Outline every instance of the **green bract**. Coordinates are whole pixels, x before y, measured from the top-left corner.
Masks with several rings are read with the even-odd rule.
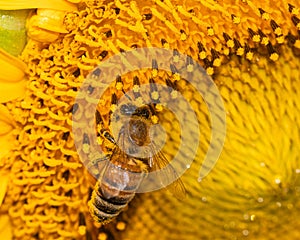
[[[15,56],[19,55],[23,49],[26,43],[26,19],[28,15],[30,10],[0,10],[0,14],[1,18],[0,23],[0,47],[11,54]]]

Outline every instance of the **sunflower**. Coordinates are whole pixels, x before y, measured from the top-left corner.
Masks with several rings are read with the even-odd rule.
[[[298,239],[300,235],[298,217],[300,210],[300,165],[299,154],[300,132],[300,106],[299,101],[300,71],[299,51],[300,45],[300,19],[299,4],[296,0],[284,1],[229,0],[223,1],[205,0],[155,0],[145,1],[107,0],[67,1],[51,0],[29,5],[22,0],[10,2],[0,1],[0,9],[32,9],[27,20],[27,43],[19,55],[13,56],[3,50],[0,55],[2,74],[0,78],[1,89],[7,89],[1,93],[0,170],[0,235],[7,239],[223,239]],[[210,144],[211,127],[209,113],[202,98],[198,96],[193,88],[181,83],[180,88],[195,110],[199,121],[201,136],[197,153],[192,165],[181,178],[187,190],[187,197],[180,202],[163,190],[137,195],[125,211],[109,224],[104,225],[94,222],[89,212],[88,203],[95,181],[81,161],[74,145],[74,135],[72,131],[72,112],[79,111],[74,104],[78,91],[84,80],[101,62],[121,52],[144,47],[159,47],[186,54],[203,66],[218,88],[226,110],[226,137],[222,152],[215,167],[201,182],[197,181],[199,170]],[[172,158],[180,139],[174,135],[178,126],[175,116],[166,111],[158,115],[162,124],[171,135],[166,144],[165,154]],[[119,90],[113,83],[103,96],[101,113],[106,114],[111,111],[112,95]],[[133,75],[129,74],[121,77],[126,90],[134,87]]]

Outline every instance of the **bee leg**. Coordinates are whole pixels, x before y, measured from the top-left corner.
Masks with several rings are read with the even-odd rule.
[[[109,141],[114,144],[116,144],[116,142],[114,138],[110,133],[108,130],[104,129],[103,128],[100,132],[103,137]]]
[[[152,168],[153,166],[153,158],[151,157],[149,157],[148,162],[149,167]]]
[[[89,157],[90,159],[88,165],[87,163],[87,168],[90,169],[96,169],[95,172],[98,168],[99,170],[99,165],[110,159],[111,155],[112,154],[102,154],[98,152],[97,152],[93,154],[90,154]]]

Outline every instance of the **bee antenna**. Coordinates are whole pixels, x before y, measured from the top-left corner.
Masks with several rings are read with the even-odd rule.
[[[122,89],[123,94],[124,92],[125,97],[131,101],[132,101],[132,98]]]

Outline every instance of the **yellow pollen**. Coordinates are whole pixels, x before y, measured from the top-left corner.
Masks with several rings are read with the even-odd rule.
[[[297,15],[298,15],[300,11],[299,8],[294,7],[292,11],[292,14]]]
[[[156,77],[158,74],[158,70],[156,69],[152,69],[151,73],[153,77]]]
[[[151,120],[153,124],[157,124],[159,120],[157,116],[155,115],[151,117]]]
[[[208,75],[212,76],[214,72],[214,71],[213,67],[208,67],[206,70]]]
[[[174,90],[171,92],[171,98],[173,99],[177,98],[178,94],[178,91]]]
[[[213,28],[208,28],[208,36],[213,36],[214,35],[214,31]]]
[[[159,98],[159,93],[156,91],[155,91],[151,93],[151,98],[154,100],[158,100]]]
[[[163,47],[169,49],[170,47],[169,43],[165,43],[164,42]]]
[[[273,61],[277,61],[279,57],[280,56],[276,53],[272,53],[270,56],[270,59]]]
[[[262,44],[267,45],[268,45],[269,41],[270,40],[266,37],[263,37],[261,41]]]
[[[179,62],[179,57],[180,56],[176,55],[174,57],[173,55],[173,60],[175,63]]]
[[[80,227],[79,225],[78,232],[78,233],[82,236],[86,234],[86,226],[82,225]]]
[[[224,55],[228,56],[230,52],[230,49],[228,48],[224,48],[223,52],[224,54]]]
[[[187,39],[187,35],[184,33],[182,33],[180,37],[180,40],[185,41]]]
[[[116,109],[116,104],[112,104],[110,108],[111,112],[114,112]]]
[[[125,222],[121,222],[121,221],[117,223],[116,228],[120,231],[124,231],[126,227],[126,223]]]
[[[226,42],[227,47],[231,48],[234,47],[234,41],[231,39]]]
[[[140,90],[140,86],[138,85],[134,85],[132,89],[135,93],[139,92]]]
[[[137,97],[135,101],[137,102],[138,106],[141,106],[144,102],[144,101],[142,97],[138,97],[138,99]]]
[[[213,66],[218,67],[221,65],[221,62],[220,58],[216,58],[213,62]]]
[[[281,35],[282,33],[282,29],[279,27],[277,27],[274,32],[276,35]]]
[[[180,80],[180,74],[176,73],[174,75],[173,73],[173,78],[175,81],[178,80],[176,81]]]
[[[233,17],[233,23],[235,24],[239,24],[241,20],[240,17],[235,17],[237,16]]]
[[[297,239],[297,214],[300,208],[295,200],[300,194],[299,180],[300,170],[298,166],[299,154],[296,147],[300,142],[299,59],[300,39],[299,6],[297,0],[270,1],[246,0],[210,0],[180,1],[162,0],[144,1],[64,0],[28,1],[16,0],[7,2],[25,2],[35,8],[56,8],[58,12],[61,4],[75,8],[66,7],[61,13],[67,16],[62,25],[66,24],[66,33],[42,32],[57,39],[50,43],[37,42],[29,36],[26,47],[17,58],[23,60],[26,66],[19,73],[27,87],[13,80],[15,65],[10,69],[3,68],[6,79],[0,79],[0,90],[8,97],[15,94],[12,87],[26,92],[22,98],[0,103],[0,168],[0,182],[11,181],[0,189],[0,235],[4,239],[26,239],[38,237],[42,239],[88,239],[109,240],[113,234],[115,239],[147,239],[150,231],[152,239],[189,239],[214,237],[218,239],[239,238],[243,234],[255,239],[260,236]],[[138,107],[150,102],[162,102],[154,105],[148,121],[151,125],[162,124],[167,134],[162,151],[170,162],[177,153],[184,135],[195,145],[200,141],[193,165],[184,164],[190,171],[183,179],[190,196],[182,204],[172,197],[158,191],[152,194],[142,194],[132,201],[127,212],[104,227],[91,204],[96,199],[95,191],[90,202],[92,188],[100,189],[92,175],[100,175],[101,159],[112,154],[116,146],[103,132],[113,130],[111,113],[119,109],[118,100],[122,97]],[[197,85],[206,93],[204,97],[179,74],[182,70],[196,74],[196,64],[200,64],[211,77],[225,107],[226,125],[226,140],[216,168],[202,183],[201,193],[196,179],[201,165],[205,166],[203,157],[211,145],[210,140],[216,128],[219,133],[222,118],[218,110],[216,122],[205,100],[210,100],[216,110],[221,107],[212,85],[195,80]],[[166,71],[157,70],[154,61],[148,69],[143,68],[122,74],[122,80],[113,78],[100,100],[95,97],[96,93],[85,95],[78,91],[90,72],[91,89],[106,84],[99,79],[106,77],[107,72],[95,67],[120,52],[124,67],[137,63],[138,53],[137,48],[169,48],[168,60],[156,56],[157,60],[167,60]],[[95,122],[95,111],[87,111],[75,105],[77,100],[87,99],[86,109],[96,103],[100,116],[94,130],[97,143],[105,152],[96,154],[87,137],[76,151],[73,143],[77,140],[71,124],[77,123],[84,127],[90,127],[85,118],[90,118]],[[174,80],[179,80],[174,87],[161,93],[155,90],[144,92],[139,84],[152,78],[157,82],[172,87]],[[182,116],[188,131],[181,132],[181,122],[165,105],[163,94]],[[201,129],[195,129],[186,112],[188,103],[192,105]],[[129,164],[145,173],[150,172],[148,164],[131,159]],[[39,26],[49,30],[43,21],[52,16],[45,11],[45,16],[40,15]],[[193,156],[188,141],[182,156]],[[124,69],[122,64],[111,64],[116,73]],[[280,206],[281,218],[274,218],[274,210]],[[127,59],[127,50],[133,50],[135,58]],[[124,89],[134,91],[126,98],[123,93]],[[79,154],[84,154],[89,158],[82,163]],[[181,58],[179,53],[190,56],[193,60]],[[40,31],[29,24],[29,32]],[[211,213],[215,214],[219,221],[211,221]],[[13,64],[13,58],[8,58],[3,63]],[[11,118],[7,118],[3,108],[11,114]],[[2,236],[8,229],[11,237]],[[181,93],[188,102],[180,101]],[[242,194],[251,188],[251,194]],[[278,201],[278,195],[285,198]],[[122,120],[116,126],[122,126]],[[290,161],[283,161],[287,156]]]
[[[242,56],[244,53],[244,48],[238,48],[236,53],[238,56]]]
[[[253,41],[256,42],[260,42],[260,38],[261,40],[260,35],[254,35],[252,38]]]
[[[90,145],[86,143],[84,144],[83,145],[83,152],[87,154],[89,153],[90,149]]]
[[[270,18],[270,15],[269,14],[265,12],[265,13],[262,14],[262,19],[267,20],[271,19]]]
[[[97,142],[100,146],[103,142],[103,139],[99,136],[98,138],[97,136]]]
[[[199,58],[203,60],[204,59],[208,56],[207,55],[205,51],[201,51],[199,54]]]
[[[284,42],[284,36],[279,36],[281,37],[277,37],[276,40],[279,44],[285,43]]]
[[[296,40],[296,42],[294,44],[295,47],[299,49],[300,49],[300,40]]]
[[[254,56],[253,51],[252,53],[251,51],[246,54],[246,59],[250,60],[250,62],[253,58],[253,54]]]
[[[116,87],[117,90],[120,91],[123,89],[123,83],[121,82],[117,82],[115,87]]]
[[[98,239],[99,240],[107,240],[108,239],[108,235],[106,233],[102,232],[100,234],[99,232]]]
[[[190,63],[187,67],[187,72],[193,72],[194,68],[195,67],[191,64]]]
[[[161,104],[156,104],[155,109],[157,112],[161,112],[163,109],[163,105]]]

